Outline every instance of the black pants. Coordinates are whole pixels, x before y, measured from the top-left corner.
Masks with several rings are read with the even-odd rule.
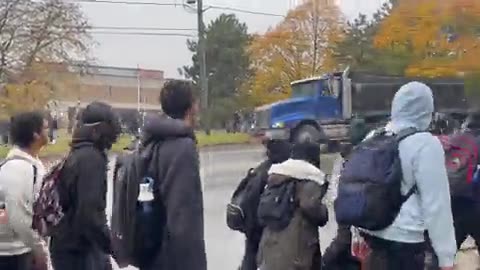
[[[344,260],[340,260],[323,267],[322,270],[360,270],[361,268],[361,263],[353,258],[345,257]]]
[[[262,235],[260,231],[253,234],[251,234],[246,238],[245,243],[245,252],[240,269],[241,270],[256,270],[258,269],[257,264],[257,252],[258,254],[260,240]]]
[[[452,201],[452,211],[454,222],[456,242],[459,250],[461,246],[470,235],[475,241],[476,247],[478,252],[480,253],[480,204],[468,200],[462,199],[457,199],[453,198]],[[426,270],[439,270],[438,259],[431,245],[428,245],[427,255],[428,259],[426,265]],[[429,243],[428,235],[427,240]]]
[[[401,243],[389,241],[373,237],[367,236],[365,237],[371,249],[371,252],[365,263],[365,270],[424,270],[425,264],[425,243],[413,244]]]
[[[454,222],[455,231],[457,244],[457,247],[460,248],[464,241],[470,236],[475,240],[476,246],[480,254],[480,203],[457,199],[452,199],[452,211]]]
[[[26,254],[10,256],[0,256],[0,269],[11,270],[31,270],[32,266],[33,257],[32,257],[31,253],[26,253]]]
[[[54,270],[112,270],[112,266],[110,262],[109,256],[99,251],[51,251],[51,257],[52,263]]]

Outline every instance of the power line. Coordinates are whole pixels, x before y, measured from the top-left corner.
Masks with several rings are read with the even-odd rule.
[[[86,26],[88,27],[80,26],[58,25],[52,25],[51,27],[59,29],[65,29],[72,30],[70,29],[87,30],[87,31],[94,30],[125,30],[146,31],[197,31],[197,28],[179,28],[157,27],[141,27],[119,26]],[[33,28],[38,27],[44,27],[44,25],[30,25],[20,24],[18,25],[10,25],[10,27],[29,27]]]
[[[95,35],[116,35],[123,36],[123,35],[130,36],[135,36],[133,35],[140,36],[162,36],[179,37],[196,38],[196,35],[181,33],[165,33],[145,32],[125,32],[105,31],[89,31],[90,34]]]
[[[194,28],[175,28],[155,27],[136,27],[116,26],[92,26],[88,29],[95,30],[128,30],[149,31],[195,31],[198,29]]]
[[[96,3],[111,4],[115,4],[134,5],[142,5],[147,6],[145,5],[156,6],[182,6],[181,4],[173,3],[167,3],[147,2],[136,2],[124,1],[120,1],[114,0],[116,1],[110,0],[71,0],[71,2],[88,3]]]
[[[72,2],[87,3],[91,3],[114,4],[132,5],[149,6],[183,6],[183,4],[173,3],[167,3],[145,2],[135,2],[116,0],[71,0]],[[285,15],[271,13],[265,12],[255,11],[238,8],[230,7],[225,7],[213,5],[210,5],[205,8],[229,11],[257,15],[269,16],[278,17],[285,17]]]
[[[215,9],[230,11],[242,13],[257,15],[271,16],[276,17],[287,17],[284,15],[277,14],[271,13],[261,12],[257,11],[253,11],[237,8],[226,7],[216,6],[209,6],[210,8]]]

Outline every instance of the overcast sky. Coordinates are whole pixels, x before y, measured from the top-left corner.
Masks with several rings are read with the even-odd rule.
[[[142,68],[160,69],[166,71],[166,77],[178,77],[177,68],[190,63],[191,55],[186,48],[186,37],[154,36],[95,34],[93,36],[97,44],[94,48],[93,52],[98,64],[111,66],[128,67],[134,67],[138,65]],[[93,3],[81,3],[82,6],[92,25],[99,27],[151,27],[174,28],[196,28],[196,15],[188,12],[181,6],[139,6],[115,4]],[[285,14],[295,0],[204,0],[207,4],[245,9],[247,10],[280,14]],[[353,18],[360,12],[370,14],[378,8],[384,0],[338,0],[342,10],[348,18]],[[247,23],[250,32],[263,32],[280,21],[282,17],[277,17],[236,13],[241,20]],[[208,10],[205,15],[205,22],[207,23],[221,14],[222,10]],[[181,4],[183,0],[142,0],[142,2],[175,3]],[[185,32],[180,33],[195,34],[195,31]],[[173,31],[174,34],[180,31]]]

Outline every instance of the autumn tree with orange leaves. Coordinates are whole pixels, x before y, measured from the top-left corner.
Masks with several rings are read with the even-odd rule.
[[[331,45],[341,39],[343,34],[343,20],[340,10],[332,1],[324,0],[310,0],[300,5],[289,13],[283,21],[263,35],[256,37],[249,48],[250,58],[252,62],[253,74],[248,82],[244,85],[243,90],[248,95],[249,103],[254,106],[279,100],[288,97],[290,90],[290,82],[332,71],[336,65],[333,56]]]
[[[7,117],[26,110],[43,110],[49,101],[61,95],[63,96],[69,93],[78,93],[79,89],[79,83],[77,75],[68,71],[66,64],[56,64],[36,62],[33,63],[19,75],[12,79],[4,86],[0,95],[0,119],[4,119]]]
[[[456,76],[480,71],[480,62],[477,57],[480,53],[479,41],[480,29],[480,1],[472,0],[401,0],[383,22],[375,38],[374,45],[379,49],[406,53],[412,56],[410,65],[405,69],[405,74],[409,76],[424,76],[429,77]]]

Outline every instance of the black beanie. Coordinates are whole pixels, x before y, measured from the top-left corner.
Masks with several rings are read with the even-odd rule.
[[[93,124],[103,122],[111,122],[115,119],[115,115],[111,106],[105,103],[101,102],[92,102],[82,111],[80,120],[84,124]]]
[[[268,140],[266,143],[267,152],[267,156],[272,163],[281,163],[285,161],[290,157],[291,151],[291,143],[285,140]]]
[[[308,162],[319,168],[320,168],[320,145],[316,143],[312,142],[301,142],[303,143],[298,143],[294,145],[292,149],[292,153],[291,157],[292,159],[303,160]]]

